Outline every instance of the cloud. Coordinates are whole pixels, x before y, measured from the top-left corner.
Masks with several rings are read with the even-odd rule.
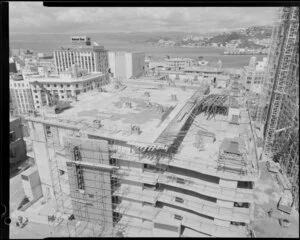
[[[87,32],[94,31],[98,32],[129,31],[172,31],[203,32],[216,31],[222,29],[234,29],[256,25],[273,24],[276,8],[256,7],[241,8],[215,7],[195,7],[191,8],[185,7],[131,7],[83,8],[63,8],[43,7],[42,2],[12,2],[8,4],[10,8],[9,14],[10,32],[17,32],[40,33],[56,33]]]

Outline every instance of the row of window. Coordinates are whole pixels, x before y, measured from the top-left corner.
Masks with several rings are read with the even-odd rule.
[[[24,83],[13,83],[13,86],[11,83],[11,88],[12,86],[17,87],[28,87],[28,84],[25,85]]]

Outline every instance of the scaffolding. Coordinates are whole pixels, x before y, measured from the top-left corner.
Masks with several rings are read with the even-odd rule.
[[[111,167],[111,176],[118,176],[118,181],[112,181],[108,184],[109,188],[104,188],[105,184],[104,174],[98,174],[91,178],[84,177],[84,181],[79,182],[78,179],[83,180],[83,176],[78,176],[84,172],[90,171],[86,167],[97,167],[97,164],[86,164],[79,161],[74,161],[74,151],[80,155],[82,151],[87,151],[81,144],[77,145],[69,143],[68,146],[61,146],[54,141],[55,136],[52,134],[47,137],[48,152],[50,148],[54,153],[53,155],[49,154],[50,171],[54,196],[56,204],[56,209],[52,216],[48,217],[48,223],[52,229],[52,233],[58,232],[61,227],[67,229],[69,237],[115,237],[120,229],[125,227],[124,222],[116,227],[114,226],[120,221],[122,213],[114,214],[109,209],[109,205],[106,206],[107,203],[106,198],[111,198],[112,202],[111,205],[113,209],[118,204],[113,202],[113,197],[115,189],[117,188],[122,177],[117,168]],[[104,210],[97,219],[90,216],[91,213],[84,204],[94,205],[95,204]],[[98,183],[101,187],[100,192],[105,193],[100,196],[96,194],[86,194],[84,191],[88,184],[91,186]],[[70,171],[69,178],[61,175],[62,163],[57,163],[61,160],[61,157],[65,158],[70,164],[67,172]],[[79,193],[83,193],[81,197],[71,196],[71,192],[74,187],[73,184],[78,185]],[[98,150],[96,155],[100,155],[101,162],[106,158],[102,157],[103,151]],[[70,192],[63,189],[66,185],[70,185]],[[111,228],[108,226],[109,218],[113,219]],[[83,204],[81,206],[74,202],[78,201]],[[71,174],[74,178],[70,179]],[[76,216],[80,216],[78,220]],[[77,211],[75,215],[75,210]],[[62,174],[66,175],[67,173]]]
[[[294,197],[294,201],[297,209],[299,208],[299,165],[299,116],[299,45],[299,7],[285,7],[281,9],[280,21],[273,31],[272,42],[273,42],[270,54],[269,64],[266,76],[272,75],[270,82],[266,77],[264,86],[268,86],[270,94],[270,101],[268,98],[269,105],[266,118],[266,123],[264,131],[264,153],[268,158],[280,163],[283,173],[288,177],[292,187],[292,192]],[[262,101],[260,107],[267,102]],[[264,90],[263,93],[268,92]],[[260,118],[262,116],[260,111]],[[274,47],[278,42],[278,45]],[[278,31],[278,33],[273,33]]]
[[[280,114],[284,96],[288,94],[286,87],[288,82],[290,80],[292,72],[290,70],[293,63],[293,53],[295,49],[298,36],[299,22],[299,9],[296,7],[291,8],[287,7],[282,9],[281,21],[281,35],[283,39],[280,39],[282,44],[281,49],[279,53],[279,59],[278,64],[274,67],[276,67],[270,105],[267,118],[265,132],[265,139],[264,150],[266,154],[270,156],[274,150],[275,131],[276,131],[278,126]]]

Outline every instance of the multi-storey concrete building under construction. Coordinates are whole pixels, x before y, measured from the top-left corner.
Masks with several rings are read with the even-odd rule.
[[[73,103],[73,107],[57,115],[53,114],[31,116],[27,118],[37,165],[45,199],[54,198],[57,204],[57,214],[64,216],[74,215],[75,220],[67,220],[68,228],[79,236],[85,231],[91,231],[93,236],[99,236],[104,232],[111,232],[111,236],[194,237],[208,236],[219,237],[245,237],[249,235],[249,224],[253,217],[253,187],[259,175],[255,143],[248,111],[239,92],[237,83],[233,84],[234,96],[229,94],[227,90],[213,89],[207,94],[209,86],[203,84],[199,87],[189,88],[182,86],[170,86],[167,82],[141,81],[126,80],[126,86],[119,82],[102,87],[102,92],[85,93],[79,96],[78,101]],[[70,225],[77,220],[88,223],[86,227],[79,232]]]

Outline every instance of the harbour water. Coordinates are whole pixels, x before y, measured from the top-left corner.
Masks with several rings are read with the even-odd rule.
[[[151,45],[144,43],[132,43],[127,41],[106,39],[107,38],[99,36],[91,36],[92,42],[96,42],[100,45],[104,46],[106,50],[117,51],[141,51],[145,52],[146,56],[151,56],[153,60],[158,60],[166,58],[166,56],[175,57],[187,57],[196,58],[201,56],[204,60],[216,62],[216,61],[221,60],[224,68],[241,68],[246,65],[248,66],[251,55],[222,55],[223,50],[209,47],[194,48],[172,47],[167,47]],[[57,49],[61,46],[69,44],[69,36],[60,34],[58,35],[53,35],[46,34],[42,35],[14,35],[10,36],[10,48],[15,51],[19,49],[29,49],[40,52],[51,52]],[[264,56],[258,55],[257,57],[260,61]]]

